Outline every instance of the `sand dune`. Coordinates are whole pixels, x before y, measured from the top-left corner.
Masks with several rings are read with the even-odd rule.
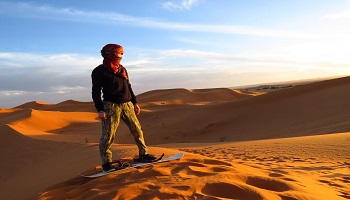
[[[40,198],[55,198],[59,199],[74,198],[88,198],[92,196],[98,196],[104,199],[156,199],[221,199],[225,198],[230,199],[277,199],[285,193],[295,190],[302,196],[311,197],[302,187],[296,184],[278,180],[262,176],[253,176],[241,168],[236,167],[230,163],[186,153],[186,158],[182,159],[180,163],[165,163],[155,166],[122,172],[116,175],[112,175],[99,179],[89,180],[79,177],[48,189]],[[78,192],[73,188],[77,187],[82,189]],[[266,189],[271,191],[259,192]],[[251,173],[255,170],[251,168]],[[275,194],[280,192],[281,195]]]
[[[267,93],[252,92],[248,90],[235,90],[222,88],[193,90],[180,89],[158,90],[147,92],[138,96],[139,103],[143,109],[140,119],[145,133],[146,141],[150,145],[150,151],[157,155],[164,153],[170,155],[179,151],[185,152],[185,157],[181,160],[128,170],[115,174],[96,179],[82,178],[80,174],[100,170],[100,159],[98,153],[98,144],[100,133],[100,122],[97,118],[92,102],[81,102],[69,100],[56,104],[49,104],[37,101],[30,102],[11,109],[0,109],[0,173],[0,199],[239,199],[285,199],[289,200],[304,199],[350,199],[350,109],[350,77],[345,77],[302,85]],[[118,131],[116,143],[113,147],[114,157],[130,161],[138,152],[126,127],[123,124]]]
[[[142,107],[144,111],[149,112],[164,111],[164,107],[166,107],[166,110],[172,109],[176,109],[180,107],[186,107],[191,106],[202,105],[215,104],[220,102],[235,101],[259,95],[264,94],[263,92],[252,92],[244,90],[234,90],[226,88],[218,88],[214,89],[192,89],[194,90],[180,89],[156,90],[147,92],[139,95],[138,98],[138,102]]]
[[[70,128],[71,129],[74,124],[82,122],[87,123],[94,123],[98,122],[96,118],[96,113],[91,113],[69,112],[62,114],[62,112],[48,111],[44,111],[29,109],[23,109],[25,110],[18,111],[11,116],[13,121],[10,123],[12,127],[24,135],[35,135],[47,133],[62,133],[61,129],[67,129],[68,125]]]
[[[5,129],[5,133],[1,132],[1,142],[0,153],[2,161],[0,165],[1,172],[0,191],[0,199],[22,199],[35,198],[40,191],[49,186],[68,179],[78,174],[87,167],[85,165],[92,165],[97,162],[98,153],[90,147],[69,143],[61,143],[57,142],[32,139],[25,137],[18,137],[18,133],[12,130],[8,127],[1,127],[2,132]],[[84,159],[84,163],[79,161]],[[8,136],[2,136],[5,134]]]
[[[39,198],[65,199],[69,198],[84,199],[94,197],[105,199],[229,199],[349,199],[349,160],[347,156],[350,152],[348,143],[345,139],[350,139],[350,133],[316,136],[288,139],[257,141],[237,143],[213,144],[181,144],[163,145],[186,152],[185,157],[179,162],[164,163],[142,168],[129,170],[98,179],[88,179],[81,177],[77,177],[49,188]],[[315,152],[315,145],[326,145],[320,150]],[[158,148],[151,148],[156,153],[163,152]],[[125,157],[126,160],[131,159],[130,155]],[[295,148],[296,141],[300,148]],[[334,145],[341,145],[335,150]],[[299,153],[303,150],[307,153]]]
[[[350,96],[348,92],[350,89],[350,78],[346,77],[317,83],[299,86],[289,89],[282,90],[237,101],[230,101],[202,106],[190,105],[185,105],[171,109],[154,109],[145,107],[151,111],[139,117],[144,123],[144,129],[147,134],[146,138],[154,144],[165,143],[169,143],[169,141],[184,142],[208,142],[233,141],[275,138],[343,132],[348,131],[350,127],[348,121],[350,117],[350,110],[344,108],[350,106]],[[162,138],[153,136],[159,133],[153,133],[152,130],[162,130]]]
[[[72,100],[68,100],[57,104],[50,104],[42,102],[36,101],[29,102],[16,107],[15,108],[25,109],[44,110],[51,111],[70,112],[95,112],[95,108],[93,106],[92,102],[81,102]]]
[[[30,101],[32,102],[28,102],[24,104],[20,105],[14,108],[29,109],[33,109],[40,110],[44,109],[53,105],[54,104],[51,104],[39,101]]]
[[[243,99],[252,96],[257,95],[262,93],[260,93],[241,90],[234,90],[226,88],[219,88],[215,89],[195,89],[191,90],[183,89],[178,89],[158,90],[147,92],[140,95],[138,97],[139,102],[143,103],[148,102],[164,102],[187,103],[210,102],[230,101]]]

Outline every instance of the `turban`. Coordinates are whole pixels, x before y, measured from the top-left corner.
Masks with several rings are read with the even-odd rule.
[[[103,66],[110,70],[115,74],[128,80],[128,76],[125,68],[119,63],[122,58],[122,56],[124,52],[123,47],[117,44],[107,44],[102,48],[101,53],[102,57],[104,58],[103,62]],[[120,59],[119,61],[117,60]]]
[[[117,59],[115,58],[121,58],[122,54],[123,56],[124,51],[122,46],[117,44],[108,44],[104,46],[101,51],[101,54],[103,58],[109,60],[109,61],[113,61]]]

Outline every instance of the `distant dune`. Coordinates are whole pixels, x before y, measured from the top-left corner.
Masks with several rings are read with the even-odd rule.
[[[14,108],[19,108],[23,109],[28,108],[38,110],[61,111],[59,112],[95,112],[95,108],[92,106],[92,102],[82,102],[71,100],[66,100],[66,101],[56,104],[49,104],[41,102],[34,101],[32,102],[26,103],[16,107]]]
[[[56,104],[49,104],[38,101],[29,102],[11,109],[0,109],[0,177],[0,199],[243,199],[332,200],[350,199],[350,92],[350,76],[301,84],[290,84],[293,86],[274,89],[259,90],[252,88],[231,89],[227,88],[197,89],[171,89],[151,91],[138,95],[138,102],[143,111],[139,116],[150,152],[159,155],[164,152],[168,156],[179,151],[185,152],[185,157],[180,160],[133,169],[96,179],[87,179],[79,175],[101,170],[98,146],[101,129],[101,125],[92,102],[81,102],[69,100]],[[137,154],[137,149],[126,126],[122,124],[118,130],[113,150],[114,158],[129,161]]]
[[[346,122],[350,115],[350,111],[342,108],[349,106],[350,96],[347,91],[350,91],[350,77],[324,81],[306,85],[302,85],[287,89],[256,96],[250,95],[242,95],[246,97],[239,100],[229,101],[223,101],[219,103],[203,105],[187,105],[183,104],[172,109],[170,104],[168,109],[161,109],[158,105],[155,109],[146,105],[142,107],[150,111],[140,117],[141,121],[144,122],[144,129],[147,134],[148,139],[154,144],[161,143],[168,143],[175,140],[177,142],[213,142],[213,138],[216,137],[215,143],[220,140],[229,141],[237,141],[257,139],[262,139],[286,137],[342,132],[349,130],[349,126]],[[162,131],[162,138],[154,137],[152,129]],[[168,92],[168,96],[176,96],[176,92],[172,93]],[[188,92],[186,92],[192,96],[196,94]],[[163,107],[168,106],[165,103]]]
[[[253,95],[258,94],[254,92],[248,92],[236,90],[225,88],[218,88],[216,89],[193,89],[195,90],[179,89],[157,90],[144,93],[139,95],[138,99],[140,103],[155,102],[179,103],[190,103],[207,102],[211,102],[230,101],[243,99]]]

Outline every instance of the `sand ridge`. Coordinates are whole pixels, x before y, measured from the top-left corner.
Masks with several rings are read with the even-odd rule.
[[[150,146],[150,152],[159,155],[164,152],[168,156],[179,151],[185,152],[185,157],[179,161],[168,162],[130,170],[96,179],[87,179],[78,175],[85,172],[100,169],[100,159],[98,153],[98,143],[101,126],[94,109],[92,102],[81,102],[69,100],[56,104],[50,104],[37,101],[30,102],[11,109],[0,109],[0,173],[0,199],[188,199],[326,199],[350,199],[350,194],[350,120],[349,102],[350,77],[345,77],[302,85],[268,93],[259,93],[246,90],[236,90],[223,88],[194,90],[180,89],[158,90],[145,93],[138,96],[140,106],[143,110],[139,118],[144,129],[146,141]],[[125,125],[120,125],[113,148],[114,158],[132,159],[137,154],[137,150]]]
[[[350,89],[350,78],[348,77],[307,85],[303,85],[288,89],[248,98],[237,101],[230,101],[202,106],[196,106],[184,105],[175,109],[157,110],[139,117],[144,123],[145,132],[152,134],[152,130],[164,130],[162,134],[163,138],[158,138],[154,143],[169,143],[169,140],[180,140],[177,142],[202,142],[237,141],[263,139],[283,137],[288,137],[339,132],[344,132],[350,129],[348,122],[350,115],[350,111],[342,108],[349,106],[350,98],[347,91]],[[154,118],[158,120],[158,123],[153,123]],[[149,138],[155,138],[150,135]]]

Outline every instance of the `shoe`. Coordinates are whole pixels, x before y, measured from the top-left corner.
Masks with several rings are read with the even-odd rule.
[[[114,171],[117,169],[115,167],[110,164],[112,163],[105,163],[107,164],[103,164],[102,167],[102,168],[104,172],[109,172]]]
[[[139,162],[144,163],[153,162],[157,160],[159,160],[152,154],[147,154],[143,155],[140,155],[139,158],[135,158],[134,160],[135,162]]]

